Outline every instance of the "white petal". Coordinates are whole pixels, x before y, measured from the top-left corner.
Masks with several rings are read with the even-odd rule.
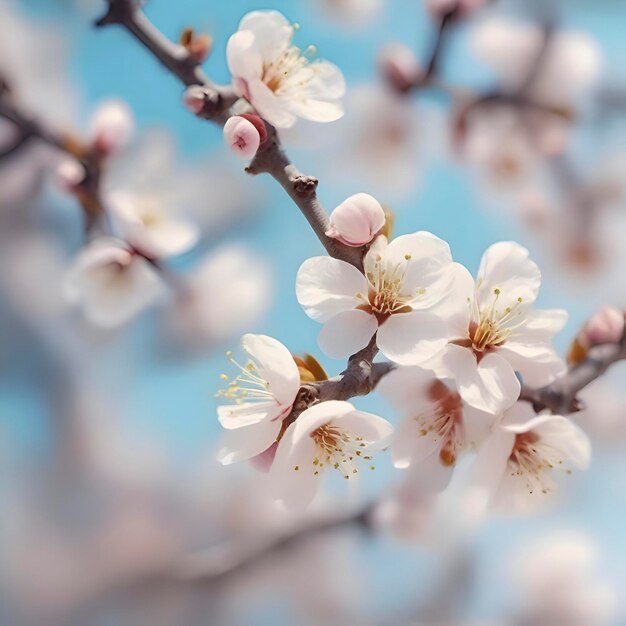
[[[353,266],[347,263],[327,256],[307,259],[301,266],[298,272],[296,282],[296,293],[298,301],[309,317],[318,321],[325,322],[338,313],[356,308],[361,302],[354,297],[358,293],[367,294],[367,285],[365,277]]]
[[[378,322],[374,316],[361,310],[354,309],[337,314],[325,323],[318,337],[318,343],[323,352],[331,358],[340,358],[351,355],[367,346],[378,327]]]
[[[263,71],[263,59],[255,44],[256,44],[255,38],[253,33],[249,31],[239,31],[231,36],[228,41],[226,53],[228,66],[230,72],[233,77],[241,78],[247,81],[261,78]]]
[[[461,396],[470,405],[480,410],[492,413],[498,413],[508,408],[518,399],[520,391],[520,384],[511,366],[505,359],[494,353],[485,355],[478,364],[474,355],[469,349],[453,345],[449,345],[442,360],[444,365],[455,379]]]
[[[419,311],[415,311],[408,313],[394,314],[379,327],[377,338],[377,343],[380,350],[387,358],[397,363],[405,365],[416,365],[424,362],[443,350],[447,342],[447,328],[445,322],[435,315]]]
[[[279,403],[285,406],[292,406],[300,385],[300,378],[297,366],[290,352],[282,343],[271,337],[264,335],[247,334],[242,337],[242,347],[253,359],[258,367],[259,376],[269,383],[269,389]]]
[[[329,101],[318,99],[309,98],[305,100],[290,100],[288,107],[291,112],[304,119],[316,122],[326,123],[335,121],[339,119],[343,116],[344,112],[343,106],[340,101]],[[282,127],[287,127],[284,123]]]
[[[249,426],[262,421],[274,420],[280,417],[284,417],[285,407],[271,400],[266,402],[254,402],[238,404],[221,405],[217,407],[218,419],[221,425],[226,429],[234,429]]]
[[[444,296],[430,311],[446,321],[448,328],[448,335],[455,339],[464,339],[468,337],[468,333],[475,288],[474,280],[469,271],[462,265],[458,263],[452,263],[449,270],[449,290]]]
[[[524,383],[536,388],[541,387],[550,383],[567,370],[564,362],[551,346],[546,344],[526,344],[515,342],[507,342],[498,350],[498,354],[507,360],[515,370],[521,374]]]
[[[555,334],[561,331],[567,322],[569,316],[566,310],[558,309],[547,309],[549,310],[536,309],[529,314],[522,327],[515,331],[511,339],[518,340],[524,343],[529,343],[532,341],[536,341],[544,343],[550,341]]]
[[[252,11],[246,14],[241,20],[239,26],[239,31],[247,31],[252,33],[254,37],[255,47],[260,53],[263,59],[267,61],[272,61],[288,47],[293,35],[293,27],[289,22],[286,17],[279,12],[274,10],[264,10],[262,11]]]
[[[278,420],[273,421],[269,420],[260,422],[246,427],[225,431],[221,436],[217,458],[219,462],[225,465],[240,461],[249,459],[263,452],[273,444],[279,434],[282,423]]]
[[[437,379],[433,371],[416,366],[399,366],[384,376],[377,387],[377,391],[393,406],[404,412],[411,413],[415,415],[422,412],[432,405],[432,401],[428,396],[428,389]]]
[[[591,460],[591,445],[589,439],[582,429],[570,420],[562,416],[548,415],[546,420],[533,428],[539,434],[540,438],[550,442],[556,448],[561,451],[563,461],[583,470],[588,468]]]
[[[259,79],[249,79],[247,84],[251,102],[261,117],[265,119],[277,128],[290,128],[296,122],[296,116],[289,111],[287,106],[264,82]]]
[[[333,423],[339,424],[343,428],[353,437],[358,437],[362,438],[368,450],[383,449],[389,445],[391,437],[393,433],[393,427],[388,421],[381,417],[370,413],[356,410],[346,413],[333,419]]]
[[[478,303],[481,310],[490,307],[493,302],[495,289],[501,290],[498,299],[498,308],[502,310],[508,307],[515,308],[520,298],[524,305],[532,304],[536,298],[540,287],[541,277],[539,269],[535,263],[529,259],[529,251],[515,242],[499,242],[489,247],[483,255],[478,273],[476,282]]]

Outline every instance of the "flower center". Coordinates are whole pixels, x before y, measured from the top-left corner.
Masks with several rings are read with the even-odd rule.
[[[459,394],[451,391],[442,381],[433,381],[428,390],[428,395],[434,402],[433,409],[414,418],[420,428],[419,433],[420,438],[431,434],[437,444],[440,444],[439,459],[444,466],[449,467],[455,464],[459,451],[463,446],[462,400]]]
[[[406,293],[404,285],[411,258],[411,254],[406,254],[403,260],[394,265],[385,263],[379,254],[376,258],[373,266],[366,274],[368,285],[368,292],[367,297],[360,293],[356,293],[356,298],[363,303],[357,307],[376,316],[380,323],[393,314],[411,312],[412,308],[410,304],[416,296],[425,293],[425,289],[418,289],[413,293]]]
[[[367,446],[362,437],[354,436],[344,429],[329,422],[314,430],[310,435],[316,445],[316,455],[313,460],[314,475],[318,475],[324,467],[331,466],[338,471],[347,479],[359,472],[356,466],[358,460],[363,459],[371,462],[372,456],[363,454],[363,448]],[[297,471],[301,468],[297,465],[294,469]],[[371,470],[375,469],[375,465],[370,465]]]
[[[215,397],[228,399],[236,404],[241,404],[245,402],[264,402],[270,400],[275,400],[274,396],[269,389],[269,383],[259,375],[258,367],[251,359],[243,366],[233,359],[232,352],[226,352],[228,360],[239,370],[239,374],[235,378],[231,379],[225,374],[220,375],[221,380],[229,382],[227,387],[218,391]]]
[[[538,490],[546,495],[553,487],[553,481],[547,472],[562,466],[564,462],[558,449],[544,440],[534,431],[517,434],[508,462],[508,470],[511,476],[521,478],[526,481],[526,487],[531,495]],[[571,474],[571,470],[563,469],[567,474]]]
[[[277,93],[286,86],[290,79],[296,77],[297,81],[297,86],[301,87],[306,83],[310,81],[312,77],[305,77],[300,71],[308,65],[311,61],[311,57],[317,52],[315,46],[310,46],[302,52],[297,46],[291,46],[274,60],[264,64],[263,71],[262,80],[272,92]]]
[[[494,296],[490,306],[482,310],[478,310],[476,304],[476,298],[474,298],[474,308],[468,328],[468,338],[452,342],[458,345],[472,349],[478,361],[487,353],[495,350],[504,344],[513,332],[525,319],[523,312],[520,308],[523,300],[519,296],[514,306],[508,306],[503,309],[498,308],[498,303],[501,293],[500,288],[495,288],[493,292]]]

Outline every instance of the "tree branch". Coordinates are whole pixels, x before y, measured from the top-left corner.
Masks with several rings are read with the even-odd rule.
[[[577,394],[588,385],[602,375],[613,364],[626,358],[626,341],[619,343],[604,344],[591,347],[585,360],[569,369],[565,375],[552,383],[540,389],[534,389],[523,385],[520,400],[531,402],[536,412],[547,409],[556,414],[567,414],[577,412],[583,408],[582,402],[577,398]]]
[[[96,22],[96,26],[117,24],[123,27],[140,42],[173,74],[186,86],[199,85],[203,87],[205,95],[205,108],[198,115],[222,126],[230,115],[230,108],[238,99],[231,87],[213,84],[202,71],[197,63],[190,58],[185,48],[172,43],[152,24],[141,10],[136,0],[108,0],[108,12]],[[304,215],[329,254],[335,258],[348,262],[361,270],[364,248],[352,248],[324,235],[328,227],[328,216],[316,195],[317,179],[303,174],[293,165],[281,147],[276,130],[267,123],[269,136],[246,171],[252,174],[268,173],[282,186]]]

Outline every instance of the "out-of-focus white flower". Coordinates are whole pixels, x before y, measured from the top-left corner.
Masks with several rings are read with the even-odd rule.
[[[474,448],[484,441],[496,419],[494,415],[480,411],[464,403],[451,382],[447,384],[435,377],[433,373],[418,367],[401,367],[385,375],[379,386],[381,393],[400,411],[404,418],[396,430],[392,447],[394,464],[397,468],[418,467],[420,471],[414,479],[434,491],[445,488],[449,481],[458,457],[463,452]]]
[[[254,157],[259,147],[261,140],[259,132],[252,122],[240,116],[233,116],[228,119],[223,128],[224,140],[227,147],[235,154],[241,158],[248,160]]]
[[[435,108],[416,108],[415,103],[387,85],[368,84],[349,89],[345,105],[346,115],[332,126],[332,135],[329,139],[329,148],[336,157],[328,166],[327,177],[344,179],[347,175],[375,195],[383,194],[387,197],[403,197],[414,190],[420,179],[422,151],[421,146],[429,145],[429,158],[439,146],[445,145],[445,126],[442,122],[444,118]]]
[[[529,403],[517,403],[505,413],[501,421],[479,450],[473,474],[471,492],[479,507],[485,506],[506,512],[526,513],[542,503],[544,496],[557,488],[554,475],[560,473],[571,474],[571,468],[588,469],[591,457],[591,446],[587,435],[569,419],[558,415],[546,414],[536,415]]]
[[[617,599],[614,587],[600,575],[598,548],[593,538],[582,533],[567,530],[556,533],[550,533],[539,537],[524,545],[515,556],[511,566],[511,578],[521,597],[519,614],[521,623],[536,626],[553,626],[557,625],[578,626],[609,626],[614,620]]]
[[[352,28],[357,27],[362,27],[371,24],[380,14],[383,4],[383,0],[317,0],[317,2],[328,17],[338,22],[343,26]]]
[[[319,489],[321,474],[328,468],[338,470],[345,479],[358,478],[358,461],[362,460],[369,469],[373,468],[370,452],[384,448],[388,443],[393,430],[391,424],[382,418],[372,414],[356,410],[351,403],[333,400],[320,403],[307,409],[288,427],[280,441],[269,475],[275,499],[281,502],[287,507],[303,507],[310,503]]]
[[[166,322],[168,330],[178,344],[182,338],[187,347],[202,350],[240,334],[245,330],[255,325],[268,308],[272,299],[272,275],[265,260],[241,245],[230,244],[221,246],[210,253],[195,267],[186,274],[185,293],[166,311]]]
[[[422,67],[413,50],[404,44],[398,43],[392,43],[384,47],[379,51],[378,58],[378,64],[383,75],[394,88],[401,92],[407,91],[410,87],[416,83],[423,71]]]
[[[218,460],[224,464],[249,459],[264,452],[276,441],[282,426],[282,420],[290,413],[300,386],[300,377],[298,368],[291,354],[285,346],[273,338],[263,335],[245,334],[241,340],[242,347],[249,357],[248,361],[242,366],[237,363],[229,352],[229,359],[239,370],[238,374],[217,396],[229,400],[232,404],[218,406],[218,417],[221,424],[227,431],[221,439]],[[223,374],[224,381],[229,379]]]
[[[432,234],[423,231],[408,235],[401,236],[388,243],[386,237],[380,235],[373,243],[364,260],[365,275],[349,263],[326,256],[310,258],[303,263],[297,274],[296,289],[297,298],[309,317],[324,324],[318,338],[319,345],[329,356],[338,358],[349,355],[366,346],[377,331],[377,345],[387,358],[402,364],[418,364],[433,356],[445,346],[448,337],[445,322],[435,315],[424,310],[438,303],[446,294],[451,284],[454,266],[448,244]]]
[[[66,278],[64,288],[68,300],[79,305],[87,319],[96,325],[109,328],[121,325],[143,310],[156,302],[164,293],[165,285],[152,265],[146,259],[127,248],[124,243],[113,239],[103,238],[85,246],[77,257]]]
[[[348,246],[358,247],[369,243],[384,226],[386,219],[384,210],[378,201],[369,194],[359,193],[351,196],[335,208],[330,215],[329,228],[326,235],[337,239]]]
[[[601,57],[597,44],[583,33],[565,31],[551,34],[545,55],[529,85],[528,95],[541,102],[557,105],[567,104],[585,93],[599,76]],[[493,70],[506,88],[516,89],[526,79],[534,66],[536,58],[543,44],[544,33],[539,25],[511,21],[498,17],[493,17],[480,22],[471,33],[470,44],[473,53]]]
[[[89,133],[92,144],[98,152],[109,155],[119,152],[126,146],[134,133],[135,125],[132,112],[126,103],[120,100],[107,100],[98,106],[91,117]]]
[[[320,60],[311,61],[308,56],[315,49],[309,48],[304,53],[292,43],[294,28],[281,13],[274,11],[252,11],[241,20],[238,32],[230,37],[227,47],[227,61],[237,93],[249,100],[261,116],[277,127],[286,128],[293,126],[298,117],[319,122],[331,122],[342,116],[343,110],[340,100],[345,92],[345,83],[341,71],[333,64]]]
[[[452,338],[441,357],[441,365],[437,370],[440,375],[454,378],[461,396],[467,403],[479,409],[494,413],[510,407],[518,398],[521,386],[514,372],[519,372],[527,384],[538,387],[549,383],[565,369],[565,365],[551,345],[552,336],[562,329],[567,320],[567,313],[562,310],[533,310],[541,279],[540,271],[525,248],[513,242],[499,242],[489,247],[483,255],[475,283],[465,267],[457,266],[456,283],[453,296],[445,300],[436,310],[447,318],[449,333]]]
[[[150,197],[135,196],[120,191],[111,193],[105,196],[104,203],[112,219],[118,235],[140,253],[151,258],[165,258],[178,255],[188,251],[197,243],[199,236],[198,228],[188,220],[168,214],[160,204]]]

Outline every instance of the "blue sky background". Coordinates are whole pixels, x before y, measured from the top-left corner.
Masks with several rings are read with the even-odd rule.
[[[22,0],[21,6],[36,18],[49,20],[66,31],[72,50],[72,71],[82,90],[87,110],[104,98],[121,97],[131,105],[140,127],[167,126],[175,136],[183,152],[190,156],[224,152],[220,130],[191,116],[180,106],[181,86],[120,28],[111,27],[97,31],[86,26],[87,17],[60,0]],[[215,49],[205,68],[213,80],[226,82],[228,78],[224,55],[225,42],[247,10],[274,7],[302,26],[296,40],[303,46],[314,41],[321,56],[335,62],[344,72],[350,87],[373,79],[377,49],[392,40],[410,44],[421,56],[429,48],[430,24],[417,0],[389,0],[384,16],[370,27],[349,32],[314,13],[313,3],[306,0],[273,0],[266,4],[245,0],[210,2],[206,0],[151,0],[146,12],[166,35],[175,38],[189,24],[214,35]],[[219,430],[214,414],[213,393],[227,364],[222,349],[204,358],[187,361],[160,361],[152,347],[149,317],[126,334],[132,382],[120,380],[121,372],[110,372],[106,384],[116,391],[134,429],[164,446],[183,465],[193,468],[211,453]],[[607,567],[618,575],[626,558],[622,519],[626,509],[626,466],[618,460],[619,450],[598,452],[592,472],[575,479],[574,492],[557,514],[521,521],[492,522],[474,545],[481,564],[473,610],[478,614],[493,613],[505,602],[497,564],[500,553],[539,530],[563,525],[593,532],[607,553]],[[455,258],[476,270],[483,250],[496,240],[515,239],[532,246],[511,223],[494,212],[481,210],[481,198],[467,173],[454,164],[429,163],[426,157],[421,186],[407,199],[390,203],[397,214],[396,233],[427,229],[449,241]],[[275,304],[255,330],[277,337],[294,351],[316,352],[316,337],[319,326],[304,315],[295,299],[294,279],[301,261],[323,250],[285,194],[270,180],[260,178],[255,181],[268,200],[262,221],[230,238],[242,240],[268,259],[276,275]],[[370,601],[394,606],[407,600],[418,576],[427,572],[428,559],[386,539],[369,546],[364,556],[374,580]],[[606,58],[607,71],[618,71],[626,79],[624,27],[626,8],[618,3],[565,2],[564,21],[600,39]],[[37,428],[45,432],[46,398],[31,388],[26,376],[18,378],[5,395],[6,423],[26,422],[24,442],[40,441]],[[576,327],[594,310],[596,303],[561,291],[559,284],[544,284],[539,305],[566,307],[573,318],[559,341],[563,350]],[[487,74],[464,52],[462,32],[445,67],[450,76],[467,85],[489,79]],[[338,185],[321,179],[318,195],[329,210],[349,194],[368,190],[347,180]],[[314,175],[317,154],[291,149],[290,153],[306,172]],[[368,489],[379,489],[390,473],[384,462]],[[385,410],[380,399],[366,399],[359,404],[372,410]],[[331,374],[339,371],[343,363],[323,360]]]

